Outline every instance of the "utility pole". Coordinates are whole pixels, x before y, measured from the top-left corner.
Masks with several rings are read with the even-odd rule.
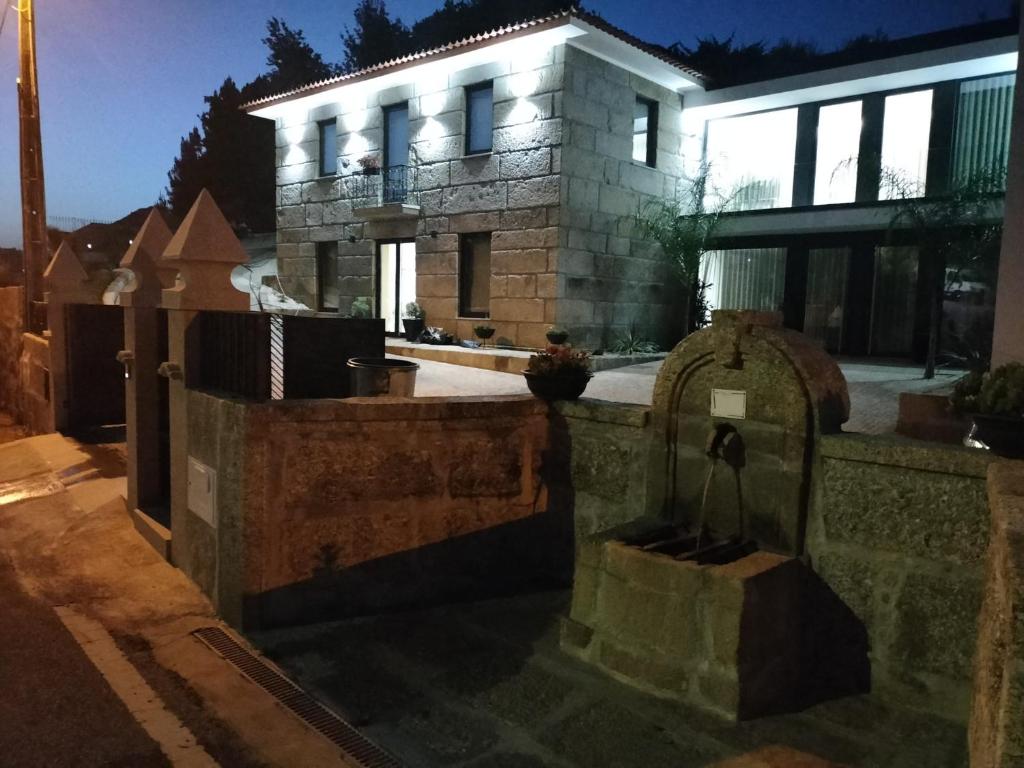
[[[36,62],[35,27],[33,0],[19,0],[18,15],[20,76],[18,82],[23,239],[23,257],[25,284],[25,309],[24,326],[26,330],[35,331],[33,303],[43,300],[43,272],[49,260],[49,251],[46,226],[45,195]]]

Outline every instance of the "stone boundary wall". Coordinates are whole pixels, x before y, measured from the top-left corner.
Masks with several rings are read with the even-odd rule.
[[[553,409],[554,428],[561,454],[567,457],[577,543],[589,536],[627,523],[643,515],[646,507],[650,407],[608,403],[594,400],[582,399],[576,402],[560,401]]]
[[[992,517],[984,600],[979,625],[974,694],[970,726],[971,768],[1024,768],[1024,461],[1001,461],[992,463],[988,476],[988,491]]]
[[[244,404],[193,391],[189,393],[189,454],[217,471],[217,523],[215,529],[190,512],[182,542],[176,529],[173,542],[185,570],[214,599],[220,612],[234,625],[254,627],[380,611],[442,600],[484,598],[527,589],[569,585],[572,565],[571,511],[547,481],[552,464],[546,404],[531,397],[315,400]]]
[[[18,286],[0,287],[0,409],[18,419],[21,406],[21,391],[22,387],[19,366],[22,350],[22,331],[24,295],[22,287]]]
[[[873,690],[883,698],[961,722],[968,721],[976,632],[984,585],[983,566],[988,539],[989,515],[984,482],[989,456],[983,452],[896,437],[846,434],[821,437],[819,478],[808,524],[807,549],[814,569],[864,624],[869,638]]]

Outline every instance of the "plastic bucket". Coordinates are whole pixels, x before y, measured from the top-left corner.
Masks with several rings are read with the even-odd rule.
[[[416,373],[419,368],[419,364],[409,360],[386,358],[351,358],[347,364],[350,370],[351,394],[355,397],[389,396],[398,397],[414,397]]]

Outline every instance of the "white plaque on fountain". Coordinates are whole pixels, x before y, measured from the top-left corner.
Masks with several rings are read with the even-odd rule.
[[[711,390],[711,405],[710,410],[711,416],[716,417],[736,419],[745,419],[746,405],[746,391],[715,389]]]

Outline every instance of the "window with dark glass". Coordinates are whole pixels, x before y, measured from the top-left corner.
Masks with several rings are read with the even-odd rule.
[[[384,165],[385,169],[408,165],[409,159],[409,143],[408,106],[406,102],[398,105],[389,106],[384,108],[385,124],[385,144]]]
[[[632,157],[635,162],[643,163],[654,168],[656,164],[657,142],[657,124],[658,106],[656,102],[637,96],[634,112],[633,143],[633,153]]]
[[[339,311],[339,303],[338,242],[317,242],[317,273],[318,295],[318,309],[322,311]]]
[[[336,119],[319,122],[319,176],[333,175],[337,173],[337,144]]]
[[[459,298],[459,317],[473,317],[484,318],[489,317],[491,234],[487,233],[463,234],[460,239]]]
[[[467,155],[490,152],[492,148],[493,120],[493,87],[491,83],[486,83],[466,88],[466,146],[465,151]]]

